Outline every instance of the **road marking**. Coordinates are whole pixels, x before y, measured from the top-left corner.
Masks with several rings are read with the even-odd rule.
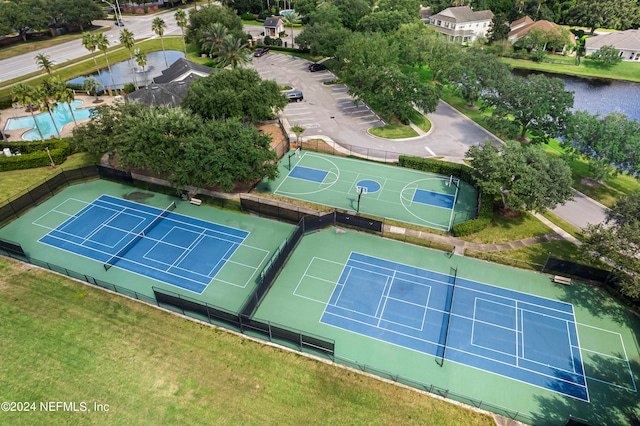
[[[432,155],[430,156],[434,156],[435,157],[436,155],[430,148],[425,146],[425,149]]]

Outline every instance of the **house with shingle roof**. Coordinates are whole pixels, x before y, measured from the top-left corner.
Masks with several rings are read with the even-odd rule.
[[[264,35],[277,38],[281,32],[285,31],[284,24],[281,18],[273,15],[272,17],[267,17],[264,22]]]
[[[625,31],[603,34],[592,37],[586,38],[585,43],[585,50],[587,55],[593,54],[603,46],[612,46],[620,52],[620,55],[624,61],[640,61],[640,29],[632,29]]]
[[[181,58],[176,61],[168,68],[162,71],[162,74],[154,79],[153,82],[157,84],[161,84],[176,81],[184,80],[187,76],[192,75],[203,77],[208,76],[214,69],[210,67],[189,61],[184,58]]]
[[[561,27],[554,23],[546,20],[533,21],[529,16],[525,16],[524,18],[514,21],[510,24],[510,31],[508,34],[508,41],[514,44],[520,39],[526,36],[531,30],[536,29],[547,32],[558,30],[561,30]],[[569,33],[569,42],[575,46],[575,37],[573,33]]]
[[[429,23],[437,28],[438,31],[447,36],[450,41],[457,41],[461,43],[469,43],[474,41],[480,37],[485,37],[489,28],[494,15],[490,10],[474,12],[469,6],[461,6],[459,7],[450,7],[430,17]]]
[[[154,83],[128,94],[124,98],[126,102],[140,102],[146,105],[166,106],[172,108],[178,107],[186,96],[190,85],[194,80],[201,77],[190,75],[181,80],[158,84]]]

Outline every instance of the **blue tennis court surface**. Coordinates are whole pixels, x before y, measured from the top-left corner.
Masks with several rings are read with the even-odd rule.
[[[249,233],[245,231],[190,217],[106,195],[102,195],[40,239],[42,243],[126,270],[198,293],[202,293]],[[141,232],[150,225],[154,226],[141,236]],[[167,216],[157,222],[160,213]]]
[[[573,307],[569,304],[464,279],[457,278],[455,285],[453,276],[413,267],[374,257],[352,252],[321,318],[321,322],[373,338],[497,374],[567,395],[585,401],[589,400]]]
[[[412,202],[416,202],[424,204],[431,205],[448,209],[453,209],[455,201],[454,195],[445,194],[421,189],[416,189],[412,198]]]
[[[323,170],[317,169],[301,166],[295,166],[288,175],[290,177],[306,180],[318,183],[322,183],[328,174],[328,172]]]

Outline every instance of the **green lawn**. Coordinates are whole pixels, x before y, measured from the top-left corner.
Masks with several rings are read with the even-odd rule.
[[[534,236],[546,235],[553,232],[550,228],[541,222],[531,214],[527,212],[522,212],[519,217],[510,219],[495,213],[494,218],[489,226],[482,231],[462,238],[463,240],[476,243],[489,244],[494,244],[510,242]]]
[[[85,403],[93,410],[93,403],[108,404],[108,412],[2,412],[2,423],[14,425],[165,424],[290,425],[360,424],[375,425],[401,424],[406,425],[495,425],[491,417],[341,368],[307,358],[288,351],[254,342],[230,333],[193,322],[120,296],[89,287],[63,277],[0,257],[0,315],[3,325],[0,360],[3,370],[0,391],[4,401],[59,401]]]
[[[32,186],[40,184],[47,178],[55,174],[59,173],[60,169],[72,169],[93,164],[99,160],[96,157],[87,153],[79,153],[71,156],[62,164],[57,168],[46,167],[0,172],[0,202],[15,195]]]
[[[542,214],[542,215],[556,225],[571,235],[579,240],[583,240],[584,236],[583,231],[579,228],[569,223],[548,210]]]
[[[546,72],[611,79],[617,79],[638,82],[640,82],[640,64],[632,62],[628,62],[624,61],[611,67],[604,67],[588,58],[582,58],[580,66],[576,65],[576,61],[575,57],[564,57],[556,55],[548,55],[544,62],[541,63],[522,59],[500,58],[506,63],[510,65],[514,68],[520,68],[544,71]]]
[[[465,255],[471,257],[487,260],[493,262],[515,267],[540,271],[541,267],[540,265],[544,265],[548,255],[565,260],[581,263],[579,248],[575,245],[567,241],[555,241],[551,242],[547,242],[521,248],[509,250],[490,252],[484,251],[466,250]]]
[[[414,111],[411,115],[410,120],[410,121],[421,129],[422,131],[427,132],[431,129],[431,123],[426,116],[415,110]]]
[[[410,127],[400,124],[393,123],[385,126],[378,127],[372,128],[367,131],[373,135],[381,138],[392,139],[396,139],[409,138],[418,136],[418,133]]]

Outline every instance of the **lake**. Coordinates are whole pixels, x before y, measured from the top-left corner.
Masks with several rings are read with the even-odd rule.
[[[625,113],[631,119],[635,119],[640,121],[640,83],[636,83],[613,80],[593,79],[554,74],[546,74],[547,76],[560,78],[565,82],[566,90],[573,91],[575,96],[574,107],[575,110],[585,110],[593,114],[599,113],[603,116],[611,112],[618,111]],[[517,69],[513,70],[513,74],[523,76],[533,73],[540,73],[535,71]]]
[[[135,67],[136,77],[139,86],[144,86],[150,83],[153,78],[161,75],[162,71],[167,68],[162,51],[152,52],[147,54],[147,64],[145,67],[147,83],[144,83],[145,77],[142,68],[137,65],[134,57],[133,62]],[[134,83],[131,67],[129,61],[123,61],[111,65],[111,69],[115,83],[117,88],[122,88],[125,84]],[[75,78],[66,83],[81,86],[86,78],[93,77],[97,79],[100,83],[104,82],[104,86],[112,86],[112,81],[107,68],[101,70],[100,78],[96,73]],[[169,66],[179,59],[184,57],[183,51],[167,50],[166,55],[167,61]]]

